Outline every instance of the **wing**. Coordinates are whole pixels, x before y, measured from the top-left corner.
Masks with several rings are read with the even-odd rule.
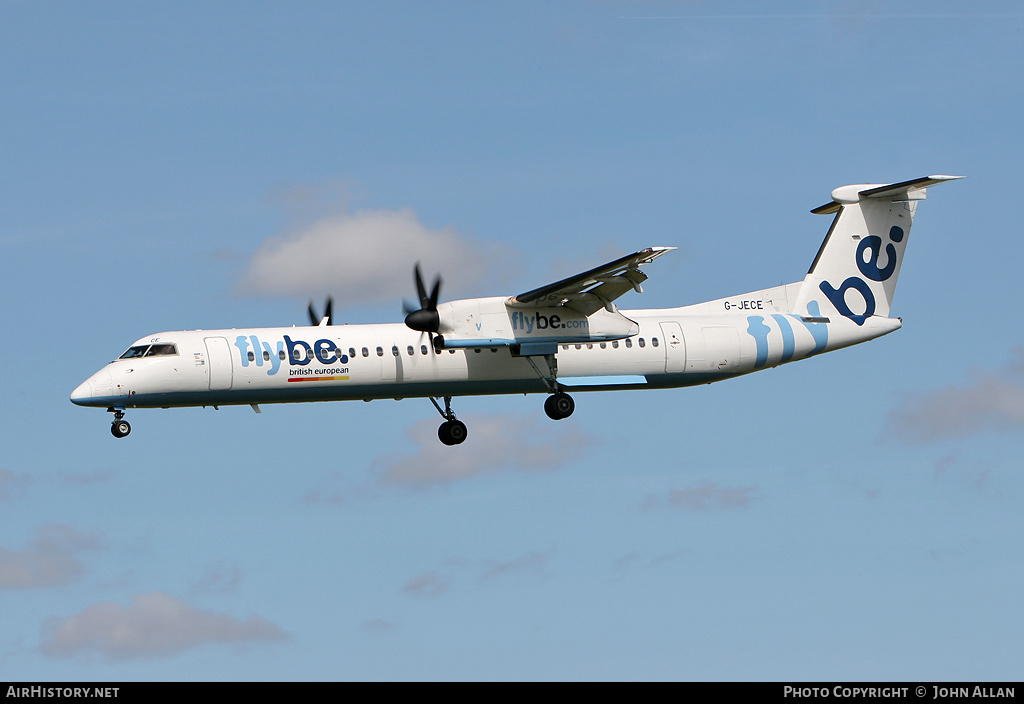
[[[640,284],[648,278],[639,267],[674,249],[674,247],[650,247],[620,258],[582,273],[539,288],[516,295],[509,299],[506,304],[511,307],[557,306],[571,304],[576,308],[596,309],[609,306],[611,302],[629,290],[643,291]]]

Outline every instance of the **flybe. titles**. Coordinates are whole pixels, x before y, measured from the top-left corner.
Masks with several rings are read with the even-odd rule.
[[[521,311],[514,311],[511,316],[512,327],[513,331],[519,330],[524,331],[527,335],[531,334],[536,330],[552,330],[572,328],[582,328],[587,327],[587,321],[583,319],[577,319],[563,320],[561,316],[554,314],[548,316],[538,313],[528,315]]]
[[[283,361],[287,360],[290,366],[306,366],[315,359],[326,366],[339,362],[348,363],[349,357],[330,339],[320,339],[311,344],[301,340],[293,340],[287,335],[283,336],[283,341],[276,341],[276,350],[270,342],[260,340],[254,335],[238,335],[233,346],[238,348],[242,367],[253,365],[259,367],[268,366],[267,375],[277,374]]]

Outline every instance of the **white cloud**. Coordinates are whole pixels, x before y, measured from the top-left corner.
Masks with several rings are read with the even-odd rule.
[[[670,490],[666,497],[649,497],[645,503],[646,508],[656,507],[664,504],[672,508],[693,511],[700,511],[716,508],[741,508],[747,506],[754,498],[756,487],[743,487],[731,488],[721,487],[711,482],[706,482],[698,487],[679,490]]]
[[[48,524],[39,528],[26,549],[18,551],[0,548],[0,589],[26,589],[53,586],[67,583],[77,578],[83,572],[83,567],[76,558],[76,554],[82,551],[99,547],[100,543],[97,538],[84,534],[69,526],[57,524]]]
[[[1024,348],[1017,348],[1011,351],[1015,360],[992,373],[977,373],[971,382],[930,391],[907,394],[899,406],[890,413],[886,433],[909,442],[928,442],[956,436],[964,436],[988,430],[1006,431],[1024,429],[1024,385],[1020,382],[1024,373]]]
[[[374,466],[380,473],[380,482],[389,485],[424,486],[449,483],[506,471],[535,471],[556,469],[581,456],[581,452],[598,441],[586,436],[569,422],[556,423],[536,416],[497,415],[488,417],[474,417],[468,424],[468,439],[461,445],[449,447],[441,444],[437,437],[437,422],[424,420],[414,425],[408,432],[416,447],[412,454],[383,456],[374,462]]]
[[[236,643],[283,640],[288,636],[278,627],[256,615],[243,622],[230,616],[198,609],[159,591],[134,597],[129,607],[109,602],[97,603],[66,619],[52,619],[45,629],[41,651],[52,657],[67,657],[79,654],[104,656],[112,660],[123,660],[171,656],[206,643]]]
[[[554,547],[544,551],[532,551],[519,557],[505,560],[479,559],[454,559],[446,560],[442,568],[421,573],[412,578],[402,587],[401,592],[406,595],[418,597],[437,597],[449,591],[453,584],[472,577],[471,573],[477,573],[476,581],[481,584],[497,582],[507,579],[538,578],[545,579],[549,577],[548,567],[555,552]]]
[[[59,480],[69,484],[86,486],[84,485],[101,484],[109,481],[116,475],[114,471],[107,469],[81,473],[67,471],[59,473],[57,477]]]
[[[365,621],[358,627],[364,632],[376,635],[380,635],[390,633],[396,631],[399,627],[398,622],[389,621],[382,618],[377,618]]]
[[[208,565],[204,573],[189,591],[190,594],[215,594],[222,595],[235,592],[242,580],[242,571],[236,564],[226,561],[220,562]]]
[[[392,301],[399,312],[402,299],[417,302],[412,267],[419,260],[429,290],[437,273],[443,277],[441,300],[464,296],[502,295],[494,285],[507,279],[510,260],[515,258],[511,248],[494,245],[465,236],[452,227],[431,228],[421,223],[412,209],[372,210],[326,216],[291,231],[284,236],[266,240],[250,259],[239,286],[241,293],[259,295],[334,296],[336,309]]]
[[[30,483],[30,478],[24,474],[16,474],[8,470],[0,468],[0,499],[8,498],[8,492],[12,489],[22,487]]]
[[[685,552],[681,550],[656,555],[652,558],[645,557],[636,552],[630,552],[616,560],[612,565],[610,571],[617,577],[638,570],[654,569],[666,564],[672,563],[685,556]]]
[[[519,558],[507,561],[491,563],[489,569],[480,577],[481,581],[521,574],[530,574],[546,576],[545,570],[551,558],[554,554],[554,549],[550,549],[544,552],[531,552]]]
[[[448,580],[434,572],[428,572],[416,576],[407,582],[402,588],[402,593],[412,595],[433,597],[438,596],[448,590],[450,584]]]

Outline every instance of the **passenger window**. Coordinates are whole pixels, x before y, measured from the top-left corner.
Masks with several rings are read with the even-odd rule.
[[[645,341],[643,337],[639,338],[638,343],[640,348],[644,348],[645,346]]]
[[[414,355],[414,349],[411,345],[407,347],[407,354],[410,356]]]
[[[269,361],[270,359],[270,353],[264,349],[263,353],[263,357],[264,361]]]
[[[253,352],[249,351],[247,354],[248,361],[253,362],[251,361],[255,361],[255,356]]]
[[[376,352],[378,357],[382,357],[384,353],[382,347],[378,346],[376,349]]]
[[[613,348],[616,349],[619,347],[619,341],[617,340],[615,340],[611,343]]]
[[[279,351],[278,355],[280,360],[283,361],[286,359],[286,354],[284,350],[283,349]],[[339,352],[340,354],[340,349]]]
[[[606,349],[607,347],[607,346],[606,342],[601,342],[600,344],[600,348],[602,349]]]
[[[421,345],[421,353],[422,355],[426,355],[428,352],[426,345]]]
[[[574,347],[578,350],[582,349],[582,345],[580,344],[575,344]]]
[[[356,356],[356,352],[355,348],[350,348],[349,351],[349,357],[351,358],[355,358]]]
[[[369,353],[368,348],[364,347],[361,350],[363,358],[364,357],[368,357]]]
[[[632,348],[632,339],[628,337],[625,341],[625,347],[628,348]]]
[[[396,345],[392,347],[392,352],[393,356],[398,357],[400,353],[399,354],[399,350]]]
[[[652,345],[653,347],[657,347],[659,346],[659,342],[657,337],[652,337]]]

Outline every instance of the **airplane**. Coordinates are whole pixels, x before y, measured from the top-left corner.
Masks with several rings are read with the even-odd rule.
[[[260,413],[260,404],[320,401],[428,398],[443,418],[437,437],[446,445],[458,445],[467,439],[467,428],[451,408],[454,396],[545,393],[545,414],[557,421],[571,416],[576,404],[569,392],[677,388],[720,381],[871,340],[901,328],[902,320],[888,315],[918,201],[926,198],[928,187],[963,177],[935,175],[897,183],[849,185],[833,189],[830,201],[810,212],[835,216],[807,274],[801,281],[682,307],[620,311],[614,301],[629,291],[642,292],[641,284],[649,277],[640,270],[674,247],[649,247],[548,285],[514,295],[439,302],[441,280],[438,276],[428,294],[418,263],[413,270],[420,308],[406,307],[405,323],[333,326],[330,298],[323,318],[309,305],[311,326],[162,332],[142,338],[72,391],[70,400],[79,406],[101,407],[114,414],[110,432],[121,439],[132,431],[124,417],[126,409],[245,405]]]

